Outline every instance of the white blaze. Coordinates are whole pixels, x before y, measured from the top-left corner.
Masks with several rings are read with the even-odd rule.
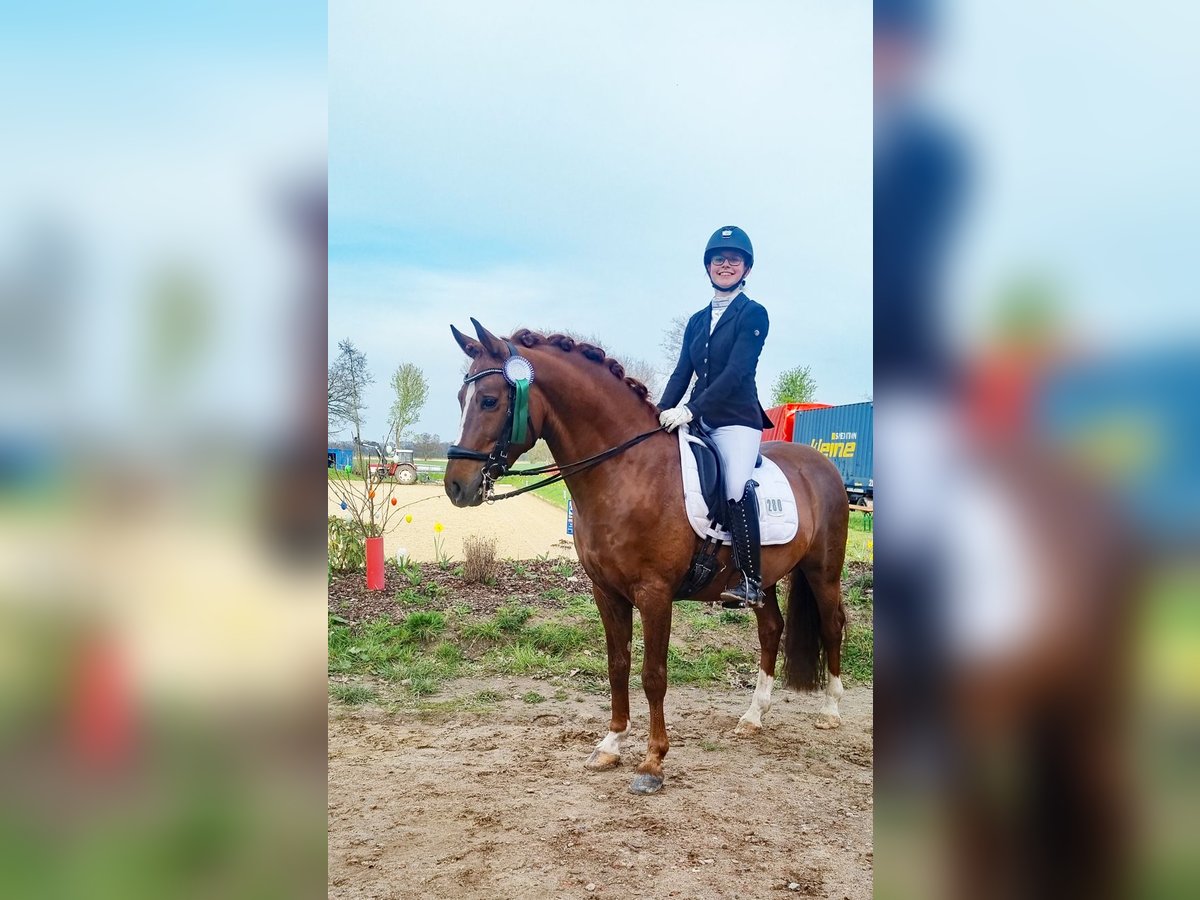
[[[464,400],[460,422],[460,431],[458,437],[454,443],[460,446],[465,436],[465,430],[467,417],[476,387],[476,383],[473,382],[467,386],[467,391]]]

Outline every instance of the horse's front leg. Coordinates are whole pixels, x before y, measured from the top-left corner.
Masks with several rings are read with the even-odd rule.
[[[762,717],[770,708],[778,652],[783,626],[783,619],[778,606],[776,585],[764,589],[766,601],[755,609],[760,643],[760,668],[754,693],[748,710],[741,717],[735,729],[735,734],[744,736],[758,733],[762,727]]]
[[[643,684],[649,707],[650,726],[646,756],[637,769],[637,774],[630,786],[630,792],[641,794],[653,794],[661,788],[664,780],[662,762],[668,751],[669,745],[665,724],[664,701],[667,685],[667,655],[671,625],[672,605],[669,589],[640,595],[638,604],[641,615],[645,648],[642,673]]]
[[[609,732],[593,751],[584,766],[592,771],[614,768],[620,764],[622,747],[630,732],[628,690],[631,658],[632,622],[632,605],[624,598],[610,596],[594,585],[593,592],[605,631],[611,698],[611,718]]]

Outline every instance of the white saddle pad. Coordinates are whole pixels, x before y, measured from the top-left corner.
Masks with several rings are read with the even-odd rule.
[[[794,495],[783,473],[773,461],[763,456],[761,465],[755,468],[752,476],[759,485],[756,492],[759,511],[761,545],[785,544],[794,539],[798,529],[798,518]],[[707,504],[703,497],[695,458],[688,443],[703,443],[688,432],[686,424],[678,429],[686,512],[693,528],[701,538],[713,536],[725,544],[732,542],[729,532],[709,527],[710,518]]]

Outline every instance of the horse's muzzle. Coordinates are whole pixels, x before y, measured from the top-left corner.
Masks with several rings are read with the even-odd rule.
[[[460,477],[452,477],[448,470],[444,483],[446,493],[453,504],[457,507],[470,507],[480,505],[484,499],[482,487],[483,477],[482,468],[473,477],[465,480]]]

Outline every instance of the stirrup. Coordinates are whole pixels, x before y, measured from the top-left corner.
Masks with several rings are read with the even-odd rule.
[[[731,609],[762,606],[765,601],[765,597],[760,585],[743,575],[739,584],[722,592],[720,596],[724,606]]]

